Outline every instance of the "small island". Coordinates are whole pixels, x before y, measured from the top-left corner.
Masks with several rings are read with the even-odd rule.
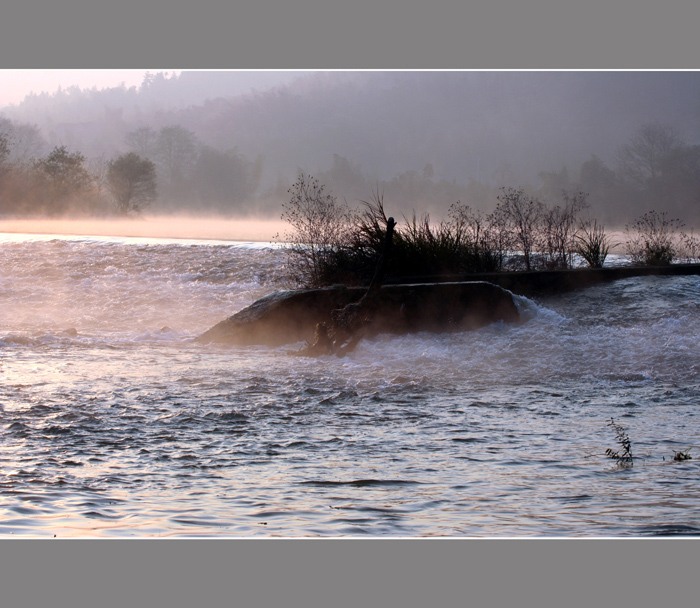
[[[378,195],[359,212],[347,213],[316,179],[300,174],[284,216],[297,231],[288,236],[288,268],[292,280],[302,288],[272,293],[209,329],[196,339],[201,342],[278,345],[307,341],[308,347],[302,354],[343,354],[354,347],[361,338],[384,333],[398,334],[471,330],[499,321],[513,324],[521,318],[512,294],[533,297],[549,295],[633,276],[700,274],[700,263],[673,263],[696,261],[698,244],[679,230],[679,222],[652,211],[627,228],[628,265],[604,266],[609,250],[615,245],[596,221],[577,217],[585,207],[585,194],[565,195],[563,205],[550,209],[520,190],[504,189],[500,204],[492,216],[484,217],[461,205],[453,206],[451,220],[432,227],[428,218],[407,220],[404,228],[396,230],[396,222],[385,214],[383,199]]]
[[[377,305],[369,322],[364,329],[364,336],[386,333],[400,334],[424,331],[449,331],[474,329],[497,321],[518,322],[519,314],[510,292],[489,282],[471,281],[416,284],[386,285],[381,287]],[[359,287],[332,286],[326,288],[283,291],[272,293],[216,325],[198,337],[198,341],[245,345],[262,344],[275,346],[302,341],[313,342],[317,323],[332,324],[332,313],[360,300],[367,290]]]

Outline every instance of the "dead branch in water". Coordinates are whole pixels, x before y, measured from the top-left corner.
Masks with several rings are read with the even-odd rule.
[[[325,323],[317,323],[315,335],[313,344],[309,344],[300,354],[311,356],[319,356],[325,354],[335,354],[339,356],[343,356],[354,349],[364,335],[365,330],[371,321],[379,303],[379,296],[388,260],[391,254],[391,247],[396,224],[393,217],[389,217],[382,251],[377,264],[373,278],[366,293],[359,301],[348,304],[344,307],[332,311],[330,327]]]

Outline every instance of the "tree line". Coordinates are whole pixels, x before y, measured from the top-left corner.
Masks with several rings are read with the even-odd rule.
[[[11,162],[11,147],[6,135],[0,133],[0,212],[5,214],[30,216],[37,215],[56,217],[72,214],[108,214],[125,215],[142,211],[157,199],[156,168],[153,162],[134,153],[127,153],[89,168],[86,158],[79,152],[71,152],[64,146],[56,146],[45,156],[22,163]]]
[[[627,141],[618,147],[609,165],[594,153],[573,172],[564,166],[557,170],[538,172],[539,184],[523,184],[519,186],[526,194],[550,204],[555,204],[563,191],[586,193],[588,205],[600,220],[620,228],[628,221],[646,210],[656,209],[697,222],[700,218],[700,145],[689,145],[674,128],[659,122],[650,122],[640,126]],[[378,187],[391,200],[403,205],[402,211],[419,208],[436,215],[444,215],[448,205],[457,200],[489,212],[495,209],[501,188],[513,185],[512,169],[506,164],[486,181],[470,177],[464,184],[436,178],[433,164],[427,163],[421,171],[415,170],[400,173],[390,180],[378,180],[363,173],[360,167],[344,157],[334,155],[331,167],[314,175],[334,192],[366,193],[355,198],[359,199]]]
[[[127,151],[112,157],[87,158],[82,152],[70,149],[65,145],[56,145],[50,150],[37,127],[0,118],[0,214],[24,216],[107,215],[124,215],[135,214],[149,208],[157,212],[189,211],[211,211],[230,214],[246,210],[255,197],[262,171],[262,156],[252,162],[235,150],[222,151],[202,144],[192,132],[177,125],[163,127],[157,130],[144,126],[126,134],[123,141]]]
[[[61,216],[70,213],[98,215],[132,214],[148,208],[155,212],[211,212],[229,215],[277,212],[293,183],[282,175],[274,187],[261,192],[264,159],[260,155],[252,161],[235,148],[223,150],[204,144],[194,132],[176,124],[160,127],[141,126],[122,135],[122,153],[91,158],[65,145],[54,145],[51,149],[36,126],[0,118],[0,214]],[[562,191],[587,193],[587,204],[602,222],[619,226],[622,222],[653,208],[694,221],[700,220],[700,146],[687,144],[672,127],[655,122],[642,125],[617,151],[614,164],[610,166],[593,154],[573,176],[564,165],[560,170],[539,172],[540,186],[522,185],[523,194],[556,206]],[[334,191],[346,193],[350,200],[360,200],[373,190],[380,190],[405,213],[416,208],[440,217],[446,217],[450,205],[456,201],[490,212],[495,211],[503,187],[514,183],[507,166],[486,181],[470,178],[464,184],[437,178],[433,165],[427,162],[422,170],[404,171],[387,180],[365,174],[360,166],[335,153],[330,168],[314,172],[320,181]]]

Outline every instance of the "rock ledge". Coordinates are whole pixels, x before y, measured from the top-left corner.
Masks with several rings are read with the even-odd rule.
[[[365,335],[375,335],[379,333],[405,334],[421,331],[456,331],[474,329],[497,321],[518,322],[519,314],[510,292],[496,285],[482,281],[465,281],[415,284],[387,285],[381,286],[379,302]],[[250,345],[254,344],[279,345],[313,339],[316,324],[330,321],[332,311],[359,300],[366,293],[366,288],[349,288],[342,285],[325,288],[275,292],[259,300],[208,330],[196,339],[201,342]]]

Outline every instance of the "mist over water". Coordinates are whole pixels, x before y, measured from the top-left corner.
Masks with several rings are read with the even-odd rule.
[[[378,337],[363,342],[346,358],[294,356],[301,344],[272,348],[194,344],[192,338],[279,286],[284,256],[267,241],[252,243],[228,240],[212,232],[185,239],[174,234],[97,236],[2,234],[0,264],[0,534],[36,536],[592,536],[698,534],[697,459],[673,463],[673,453],[697,445],[700,359],[700,277],[638,277],[546,299],[515,298],[524,320],[518,326],[499,323],[471,332]],[[636,459],[632,468],[620,468],[604,451],[617,447],[610,417],[627,429]]]
[[[23,234],[26,241],[28,234],[43,235],[49,240],[63,236],[85,236],[145,238],[150,244],[159,239],[179,239],[232,242],[231,241],[268,244],[279,234],[283,234],[289,227],[284,221],[274,219],[209,217],[200,215],[195,216],[143,216],[126,219],[3,219],[0,223],[0,239],[12,241],[16,238],[13,234]]]

